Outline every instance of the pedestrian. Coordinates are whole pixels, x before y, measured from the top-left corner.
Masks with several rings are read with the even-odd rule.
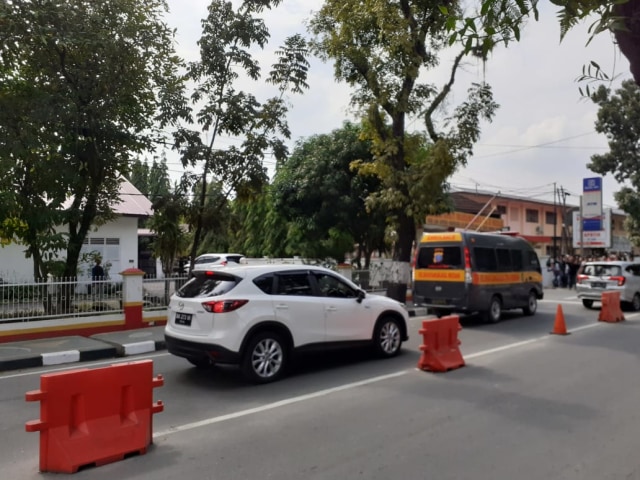
[[[101,285],[105,278],[105,273],[104,269],[101,265],[101,261],[100,257],[95,259],[95,264],[92,269],[91,273],[92,277],[92,288],[94,295],[101,292]]]

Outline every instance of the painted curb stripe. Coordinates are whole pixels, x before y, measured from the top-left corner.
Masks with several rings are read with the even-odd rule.
[[[80,361],[80,354],[79,350],[70,350],[66,351],[47,353],[41,353],[43,366],[54,365],[59,365],[59,364],[76,362]]]
[[[151,352],[155,351],[156,349],[155,341],[151,340],[147,340],[149,341],[135,342],[136,343],[123,344],[125,356]]]

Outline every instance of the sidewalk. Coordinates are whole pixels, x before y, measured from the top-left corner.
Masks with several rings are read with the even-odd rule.
[[[99,334],[90,337],[74,336],[32,340],[0,344],[0,372],[20,369],[63,364],[128,356],[165,349],[164,334],[164,325],[137,330]]]

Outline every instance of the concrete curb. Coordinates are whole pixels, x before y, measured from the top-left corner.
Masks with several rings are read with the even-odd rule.
[[[152,327],[147,329],[103,334],[87,337],[74,336],[16,342],[5,344],[0,344],[0,372],[46,366],[51,366],[122,357],[152,352],[166,349],[163,331],[165,327]]]

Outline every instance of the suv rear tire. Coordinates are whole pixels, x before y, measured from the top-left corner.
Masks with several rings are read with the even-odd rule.
[[[594,301],[589,299],[583,299],[582,302],[583,306],[588,309],[591,309],[593,306]]]
[[[268,331],[264,331],[254,335],[249,341],[244,352],[241,363],[241,368],[242,372],[247,379],[255,383],[268,383],[278,380],[283,376],[289,361],[289,355],[285,344],[281,336],[274,332]]]

